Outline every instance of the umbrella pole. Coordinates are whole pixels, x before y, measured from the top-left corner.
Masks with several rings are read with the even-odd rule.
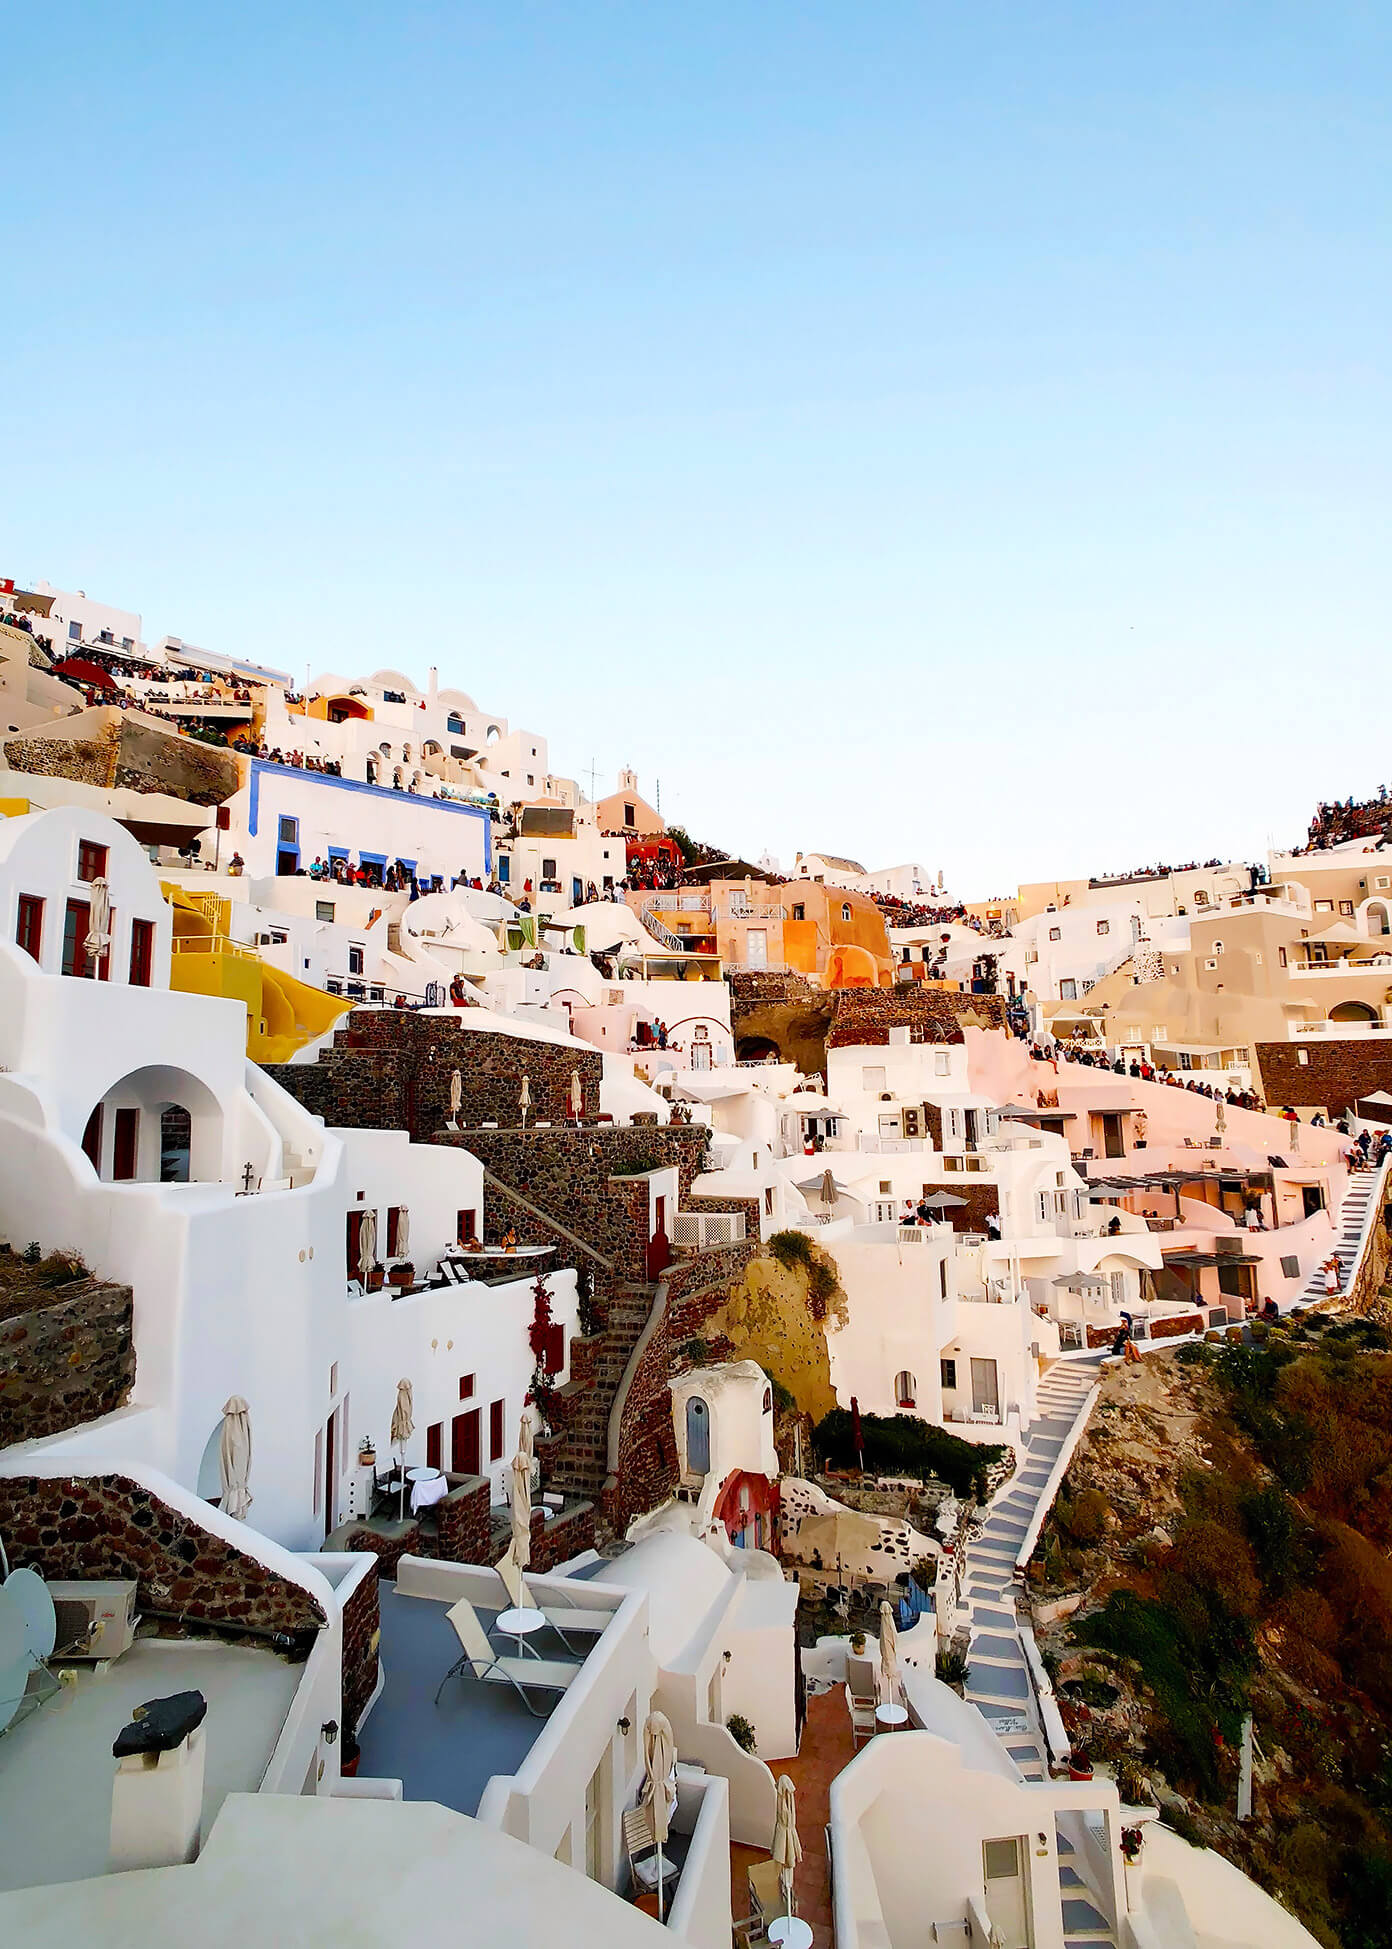
[[[399,1520],[404,1522],[405,1444],[399,1446],[398,1452],[399,1460]]]
[[[664,1912],[664,1895],[663,1891],[664,1869],[662,1844],[659,1840],[657,1844],[657,1919],[662,1923]]]

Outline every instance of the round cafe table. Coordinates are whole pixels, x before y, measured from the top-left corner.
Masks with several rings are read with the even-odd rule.
[[[774,1919],[767,1927],[767,1938],[770,1943],[778,1945],[778,1949],[810,1949],[813,1942],[813,1930],[801,1917],[782,1916]]]
[[[897,1731],[907,1724],[909,1715],[905,1706],[895,1701],[887,1701],[877,1705],[875,1715],[878,1727],[887,1732]]]
[[[529,1607],[512,1607],[499,1613],[496,1620],[498,1629],[516,1639],[519,1655],[525,1655],[528,1649],[527,1637],[545,1627],[546,1619],[542,1611]],[[533,1652],[534,1657],[541,1655]]]

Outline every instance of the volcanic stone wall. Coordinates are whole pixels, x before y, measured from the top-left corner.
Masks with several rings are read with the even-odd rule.
[[[1322,1106],[1330,1116],[1338,1117],[1358,1099],[1378,1092],[1392,1092],[1392,1044],[1324,1037],[1298,1042],[1258,1042],[1255,1047],[1263,1094],[1269,1106]]]
[[[603,1056],[596,1050],[581,1050],[501,1033],[466,1031],[450,1013],[355,1009],[314,1064],[272,1065],[267,1072],[313,1114],[321,1115],[330,1127],[407,1130],[414,1141],[423,1141],[444,1128],[448,1119],[451,1077],[459,1069],[463,1093],[459,1123],[475,1126],[489,1120],[506,1127],[519,1124],[521,1081],[527,1076],[531,1100],[527,1120],[562,1124],[570,1119],[572,1075],[580,1075],[585,1120],[598,1116]]]
[[[1005,1003],[1000,997],[929,988],[921,984],[905,984],[890,988],[838,990],[835,1017],[828,1038],[828,1046],[888,1044],[890,1027],[908,1027],[912,1043],[944,1041],[957,1034],[964,1026],[1005,1027]]]
[[[0,1477],[0,1527],[12,1567],[30,1566],[49,1580],[136,1579],[137,1609],[149,1616],[174,1613],[167,1628],[178,1634],[178,1623],[219,1623],[290,1634],[301,1658],[326,1619],[313,1597],[124,1476]]]
[[[13,1296],[0,1289],[0,1447],[59,1433],[118,1409],[128,1399],[135,1375],[131,1289],[87,1276],[52,1290],[33,1288]]]

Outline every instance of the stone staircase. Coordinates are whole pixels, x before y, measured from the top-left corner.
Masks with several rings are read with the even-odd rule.
[[[1097,1893],[1084,1878],[1073,1843],[1061,1832],[1056,1832],[1056,1848],[1065,1949],[1089,1949],[1100,1945],[1104,1949],[1116,1949],[1116,1934],[1106,1918]]]
[[[1380,1168],[1356,1168],[1350,1175],[1349,1186],[1339,1212],[1333,1250],[1339,1258],[1341,1291],[1348,1292],[1360,1259],[1370,1204],[1379,1179]],[[1324,1272],[1317,1266],[1311,1274],[1296,1304],[1307,1306],[1321,1302],[1325,1296]]]
[[[558,1438],[548,1464],[548,1485],[598,1502],[607,1478],[610,1419],[617,1394],[637,1342],[651,1314],[656,1286],[641,1284],[620,1284],[612,1290],[605,1304],[604,1331],[588,1340],[571,1342],[572,1377],[558,1395]]]

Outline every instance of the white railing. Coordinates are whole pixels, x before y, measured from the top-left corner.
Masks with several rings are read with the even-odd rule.
[[[1367,961],[1353,962],[1346,958],[1330,962],[1307,961],[1291,965],[1286,971],[1291,978],[1303,979],[1312,976],[1347,976],[1367,972],[1380,971],[1392,966],[1392,953],[1380,952]]]
[[[1339,1039],[1370,1037],[1392,1038],[1392,1026],[1385,1022],[1358,1022],[1321,1020],[1307,1023],[1292,1023],[1289,1030],[1290,1040],[1297,1040],[1318,1037],[1327,1037]]]
[[[884,1135],[874,1135],[857,1132],[856,1149],[863,1154],[878,1155],[908,1154],[922,1152],[930,1148],[926,1139],[919,1137],[892,1137]]]

